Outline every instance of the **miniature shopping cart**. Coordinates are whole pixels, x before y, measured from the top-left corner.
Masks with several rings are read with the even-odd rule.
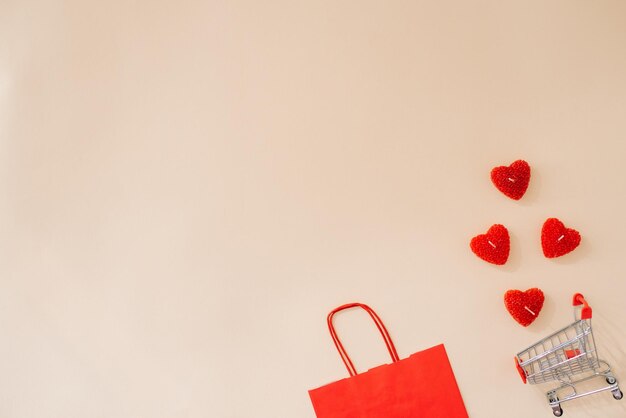
[[[618,400],[623,398],[622,393],[608,363],[598,358],[596,346],[591,325],[592,311],[582,294],[578,293],[573,296],[574,314],[575,322],[520,352],[516,356],[516,366],[524,383],[538,384],[555,381],[561,385],[547,393],[548,402],[555,416],[560,417],[563,413],[560,403],[604,391],[611,391],[614,398]],[[580,393],[575,389],[578,384],[595,379],[601,381],[600,387]],[[577,309],[582,306],[579,319],[577,319]]]

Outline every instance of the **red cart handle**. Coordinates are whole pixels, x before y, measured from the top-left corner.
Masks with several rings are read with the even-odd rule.
[[[525,371],[522,367],[519,362],[519,360],[516,356],[515,358],[515,362],[516,368],[524,384],[528,383],[527,382],[527,376]]]
[[[585,320],[593,318],[592,317],[592,309],[588,304],[584,297],[581,293],[576,293],[573,297],[573,306],[578,306],[583,305],[582,309],[581,310],[581,320]]]
[[[335,314],[341,311],[355,307],[359,307],[365,310],[373,320],[384,340],[393,362],[399,361],[399,356],[386,328],[376,313],[367,305],[359,303],[349,303],[336,308],[330,312],[327,318],[328,327],[332,338],[335,345],[350,375],[351,376],[355,376],[357,372],[343,345],[338,337],[332,321]]]

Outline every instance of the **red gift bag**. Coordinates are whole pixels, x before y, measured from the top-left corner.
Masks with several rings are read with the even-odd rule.
[[[443,344],[416,353],[401,361],[387,330],[377,314],[365,304],[351,303],[336,308],[328,316],[327,320],[330,334],[351,377],[308,391],[318,418],[469,418]],[[382,336],[392,359],[392,363],[380,366],[358,375],[352,362],[337,335],[333,325],[333,317],[336,313],[354,307],[360,307],[370,315]]]

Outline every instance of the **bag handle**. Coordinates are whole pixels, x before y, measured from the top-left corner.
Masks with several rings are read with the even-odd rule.
[[[370,315],[384,340],[388,351],[389,352],[394,363],[399,361],[399,356],[386,328],[382,321],[374,311],[367,305],[360,303],[350,303],[338,307],[332,310],[329,314],[327,318],[328,327],[332,338],[335,345],[351,377],[357,375],[357,372],[337,334],[333,324],[333,318],[336,313],[348,309],[358,307],[363,309]]]

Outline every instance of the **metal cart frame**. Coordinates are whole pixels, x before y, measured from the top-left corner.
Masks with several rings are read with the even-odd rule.
[[[618,400],[623,397],[616,378],[607,362],[599,359],[591,325],[592,311],[582,294],[578,293],[573,296],[574,316],[574,322],[518,353],[515,358],[516,367],[524,383],[538,384],[555,381],[561,384],[546,394],[549,404],[555,416],[560,417],[563,413],[561,403],[585,396],[605,391],[611,391],[614,398]],[[601,386],[595,389],[580,393],[576,390],[576,385],[593,379],[604,380]],[[576,317],[580,307],[580,320]]]

